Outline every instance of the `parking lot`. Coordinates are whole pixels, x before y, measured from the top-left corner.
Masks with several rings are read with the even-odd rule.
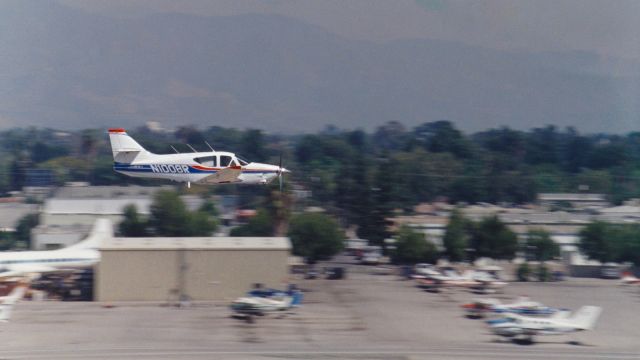
[[[502,295],[475,295],[460,289],[429,293],[415,287],[411,281],[400,280],[396,275],[373,275],[369,267],[351,266],[346,280],[304,280],[298,284],[306,291],[304,306],[290,313],[258,318],[254,323],[231,318],[227,304],[198,304],[181,309],[155,304],[117,304],[111,309],[96,303],[47,302],[22,302],[17,305],[11,322],[1,325],[4,346],[0,351],[1,359],[135,358],[174,359],[230,358],[234,359],[273,358],[417,359],[502,358],[603,358],[634,359],[640,357],[640,314],[640,289],[621,288],[613,281],[590,279],[575,279],[554,283],[511,283]],[[459,305],[476,297],[495,296],[507,301],[519,295],[526,295],[547,305],[573,309],[585,304],[602,306],[604,310],[595,330],[570,336],[537,337],[534,345],[519,345],[509,342],[498,342],[488,331],[482,321],[465,319]],[[580,341],[579,345],[568,344],[572,340]]]

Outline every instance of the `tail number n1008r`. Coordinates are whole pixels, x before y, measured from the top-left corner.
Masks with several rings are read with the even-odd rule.
[[[155,173],[179,173],[177,174],[189,173],[189,169],[188,165],[172,164],[151,164],[150,166],[154,174]]]

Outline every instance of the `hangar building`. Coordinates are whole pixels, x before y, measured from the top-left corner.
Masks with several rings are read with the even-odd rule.
[[[96,301],[175,301],[182,298],[186,298],[196,301],[228,301],[242,295],[255,283],[261,283],[270,287],[282,287],[288,278],[288,259],[291,248],[290,239],[283,237],[245,237],[123,238],[113,237],[105,240],[101,246],[101,260],[97,268],[95,288]]]

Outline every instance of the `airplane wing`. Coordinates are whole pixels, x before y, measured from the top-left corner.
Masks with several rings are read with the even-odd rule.
[[[27,289],[26,285],[17,285],[8,296],[3,297],[2,301],[0,304],[0,322],[7,322],[10,318],[12,309],[16,302],[24,296]]]
[[[224,168],[206,177],[199,181],[199,183],[206,184],[215,184],[236,182],[238,178],[242,171],[240,166],[229,166],[231,167]]]

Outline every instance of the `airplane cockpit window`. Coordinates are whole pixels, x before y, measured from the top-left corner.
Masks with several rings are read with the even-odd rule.
[[[249,161],[248,161],[243,158],[239,156],[236,156],[236,157],[238,161],[241,166],[244,166],[249,164]]]
[[[216,167],[217,165],[217,157],[215,156],[208,156],[204,157],[201,157],[193,159],[200,164],[205,166],[212,167]]]
[[[220,165],[224,167],[227,167],[233,165],[232,163],[232,159],[233,160],[231,156],[220,156]]]

